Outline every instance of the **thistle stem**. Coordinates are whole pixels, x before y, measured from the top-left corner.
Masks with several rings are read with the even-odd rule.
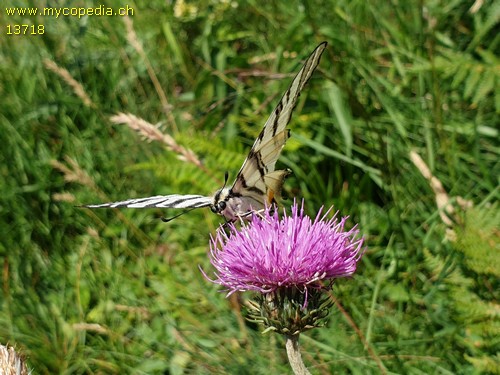
[[[312,374],[308,371],[303,362],[302,359],[298,344],[299,334],[295,334],[293,335],[285,335],[286,342],[285,344],[289,362],[295,375],[310,375]]]

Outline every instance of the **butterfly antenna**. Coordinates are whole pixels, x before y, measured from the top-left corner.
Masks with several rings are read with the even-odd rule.
[[[223,188],[226,186],[228,179],[229,175],[228,171],[225,171],[224,183]]]
[[[193,207],[191,208],[186,210],[174,216],[169,218],[161,217],[161,220],[166,223],[171,221],[187,213],[198,207]]]

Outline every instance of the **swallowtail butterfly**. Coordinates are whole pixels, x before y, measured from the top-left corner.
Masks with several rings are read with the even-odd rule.
[[[267,205],[275,204],[275,197],[279,195],[285,178],[290,171],[284,170],[275,170],[275,164],[290,134],[286,127],[290,121],[293,109],[302,90],[315,70],[328,43],[324,42],[319,44],[307,59],[287,90],[267,120],[261,132],[255,141],[234,182],[231,187],[222,187],[211,197],[199,195],[171,195],[142,198],[99,204],[83,205],[88,208],[117,208],[121,207],[134,208],[173,208],[190,209],[208,207],[215,213],[224,216],[229,222],[246,217],[252,212],[263,209]]]

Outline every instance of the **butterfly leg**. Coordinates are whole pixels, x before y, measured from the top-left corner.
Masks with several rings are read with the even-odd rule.
[[[242,215],[238,215],[238,219],[239,219],[241,224],[243,224],[244,220],[250,221],[248,220],[250,220],[249,216],[254,215],[256,215],[262,219],[266,218],[265,217],[262,213],[266,210],[265,209],[261,209],[259,210],[253,210],[246,213]]]

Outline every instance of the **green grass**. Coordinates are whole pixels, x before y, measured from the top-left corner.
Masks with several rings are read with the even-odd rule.
[[[0,65],[0,260],[2,268],[2,297],[0,301],[0,344],[11,343],[26,354],[30,366],[39,374],[134,373],[152,374],[213,373],[247,374],[290,373],[281,336],[259,333],[263,328],[243,321],[243,313],[199,273],[198,265],[210,271],[207,253],[209,236],[221,220],[207,210],[194,211],[166,225],[157,218],[175,213],[152,210],[80,210],[74,205],[158,194],[182,193],[209,194],[219,188],[226,169],[233,179],[263,123],[305,57],[323,40],[330,42],[318,69],[301,96],[290,127],[292,135],[278,164],[294,171],[285,184],[285,196],[305,199],[307,210],[312,215],[323,205],[333,205],[361,228],[368,248],[354,279],[339,281],[332,290],[336,300],[328,326],[300,336],[305,364],[316,374],[455,374],[500,373],[498,298],[499,294],[499,142],[500,85],[498,24],[500,9],[497,2],[484,2],[477,10],[468,2],[368,2],[321,0],[274,3],[205,1],[195,2],[150,1],[147,6],[134,4],[133,36],[121,17],[8,17],[1,7]],[[126,126],[113,124],[109,117],[119,112],[130,113],[156,125],[199,157],[205,169],[183,161],[159,142],[146,142]],[[444,222],[436,203],[436,193],[409,157],[415,149],[447,192],[455,209],[450,225]],[[6,36],[6,24],[44,24],[43,36]],[[83,88],[90,101],[84,102],[67,80],[50,68],[48,61],[67,71]],[[460,197],[472,203],[474,207],[460,205]],[[134,34],[143,50],[133,45]]]

